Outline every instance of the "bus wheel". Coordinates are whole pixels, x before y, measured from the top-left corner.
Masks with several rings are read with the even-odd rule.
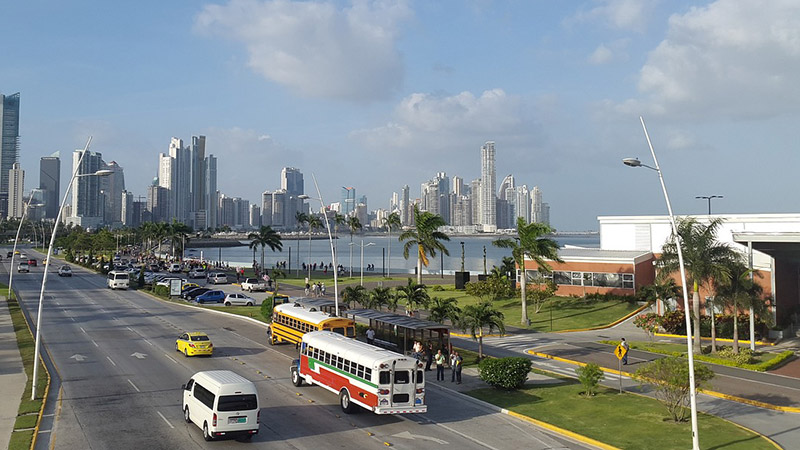
[[[355,406],[351,401],[348,391],[345,389],[340,390],[339,398],[341,407],[344,413],[350,414],[355,412]]]
[[[291,380],[294,386],[298,387],[302,386],[303,382],[303,379],[296,368],[293,368],[292,371],[291,376]]]
[[[268,334],[268,341],[270,345],[275,345],[276,341],[275,342],[275,337],[271,328],[270,326]]]

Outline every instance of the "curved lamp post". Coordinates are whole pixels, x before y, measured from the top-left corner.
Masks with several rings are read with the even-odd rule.
[[[364,247],[375,245],[376,244],[371,242],[365,244],[362,237],[361,244],[353,243],[348,244],[351,246],[358,246],[361,248],[360,277],[360,285],[363,286],[363,282],[364,260]]]
[[[92,140],[90,136],[83,151],[74,171],[72,177],[62,200],[54,225],[50,240],[45,263],[37,314],[34,363],[33,372],[31,400],[35,400],[39,355],[40,355],[41,327],[43,303],[44,293],[48,275],[48,271],[57,230],[60,222],[65,204],[72,186],[76,178],[90,176],[106,176],[111,175],[113,171],[105,169],[86,174],[78,174],[82,161],[86,154],[89,146]]]
[[[331,249],[333,269],[334,285],[335,315],[339,317],[339,303],[338,298],[339,294],[338,289],[338,267],[336,257],[336,253],[334,249],[334,244],[330,228],[330,226],[327,214],[324,210],[325,205],[314,174],[312,172],[312,178],[318,197],[315,198],[320,201],[321,206],[323,209],[323,215]],[[305,199],[310,199],[311,197],[302,193],[298,198]]]
[[[699,441],[697,419],[696,392],[693,352],[692,344],[691,321],[689,313],[689,305],[684,262],[682,252],[682,242],[678,233],[677,227],[661,170],[658,163],[651,141],[643,119],[640,115],[640,120],[654,161],[655,167],[648,166],[642,163],[636,158],[626,158],[622,160],[624,164],[631,167],[645,167],[657,172],[663,192],[667,207],[672,230],[676,240],[676,244],[683,295],[685,316],[687,332],[687,342],[689,373],[691,417],[693,450],[699,450]]]
[[[27,203],[24,207],[16,235],[12,252],[11,265],[9,271],[9,275],[8,290],[7,299],[10,299],[12,291],[12,285],[14,269],[14,260],[16,255],[18,242],[19,237],[21,232],[21,228],[27,214],[28,209],[33,199],[33,192],[42,190],[39,188],[35,188],[31,190],[31,195]]]

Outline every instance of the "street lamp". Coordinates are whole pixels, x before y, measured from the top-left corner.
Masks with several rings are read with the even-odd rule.
[[[312,172],[312,179],[318,195],[316,199],[320,201],[321,206],[323,209],[323,215],[331,249],[333,270],[334,284],[335,316],[339,316],[339,305],[338,298],[339,294],[338,289],[338,266],[336,258],[336,253],[334,249],[334,243],[327,214],[324,210],[325,204],[320,191],[314,174]],[[311,199],[308,195],[302,194],[297,197],[303,199]]]
[[[361,244],[351,243],[348,245],[352,246],[356,245],[361,247],[360,278],[360,285],[363,286],[363,282],[364,260],[364,247],[375,245],[375,244],[371,242],[365,244],[362,237]]]
[[[720,195],[713,195],[709,196],[697,196],[694,198],[699,199],[704,199],[708,201],[708,214],[710,217],[711,213],[711,200],[717,198],[724,198],[724,196]]]
[[[462,253],[461,251],[461,272],[464,272],[465,270],[465,243],[464,241],[460,241]]]
[[[651,167],[641,163],[637,158],[627,158],[623,159],[623,164],[633,167],[646,167],[657,172],[661,185],[668,210],[672,231],[675,238],[678,258],[683,296],[685,317],[687,333],[687,342],[689,373],[691,418],[692,426],[692,441],[694,450],[699,450],[699,441],[697,419],[697,414],[694,365],[692,342],[691,323],[686,279],[684,262],[682,252],[682,242],[678,232],[676,223],[663,177],[648,133],[643,119],[640,115],[640,121],[642,125],[646,139],[656,167]]]
[[[39,355],[40,351],[41,331],[41,326],[44,295],[55,237],[64,207],[70,191],[76,179],[80,177],[93,176],[108,176],[115,172],[111,170],[103,169],[92,173],[82,174],[78,174],[83,159],[88,151],[88,148],[92,140],[90,136],[73,171],[72,177],[60,205],[51,236],[45,262],[38,308],[36,328],[34,365],[33,372],[31,400],[35,400]]]
[[[41,189],[37,188],[31,189],[31,194],[29,199],[27,203],[24,207],[16,235],[12,252],[12,256],[10,264],[8,290],[7,299],[10,299],[12,291],[12,285],[14,269],[14,261],[16,254],[17,250],[17,246],[21,229],[31,203],[33,199],[33,192]]]

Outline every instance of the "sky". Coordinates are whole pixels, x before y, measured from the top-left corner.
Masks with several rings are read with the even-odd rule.
[[[107,2],[89,1],[0,0],[0,94],[21,93],[20,162],[26,173],[26,191],[38,185],[39,157],[61,151],[63,187],[71,173],[71,154],[93,136],[91,149],[124,167],[127,189],[142,197],[157,172],[158,153],[166,152],[173,135],[189,143],[194,134],[207,136],[206,152],[218,157],[218,188],[223,194],[259,204],[262,191],[279,189],[281,167],[295,167],[305,174],[306,193],[316,197],[311,176],[315,176],[326,204],[340,200],[341,186],[355,186],[358,197],[367,195],[369,209],[388,208],[391,194],[409,184],[412,198],[420,197],[420,184],[441,172],[470,181],[480,177],[480,147],[487,141],[495,141],[497,185],[509,173],[519,185],[538,186],[551,209],[551,225],[560,231],[598,230],[597,216],[667,214],[656,172],[624,166],[621,159],[636,156],[646,165],[655,165],[639,118],[643,116],[676,214],[706,214],[708,202],[695,196],[723,195],[711,203],[715,214],[798,212],[797,196],[776,196],[795,192],[800,128],[800,3],[795,0],[736,1],[626,0],[551,1],[513,0],[304,1],[268,0]]]

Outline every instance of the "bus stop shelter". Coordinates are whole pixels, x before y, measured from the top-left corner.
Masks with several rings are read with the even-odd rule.
[[[419,341],[424,344],[430,341],[434,346],[434,352],[438,348],[449,353],[450,345],[450,334],[448,326],[435,322],[397,314],[369,309],[350,309],[342,312],[345,317],[350,316],[358,322],[367,322],[376,332],[376,344],[403,354],[410,354],[415,341]]]

